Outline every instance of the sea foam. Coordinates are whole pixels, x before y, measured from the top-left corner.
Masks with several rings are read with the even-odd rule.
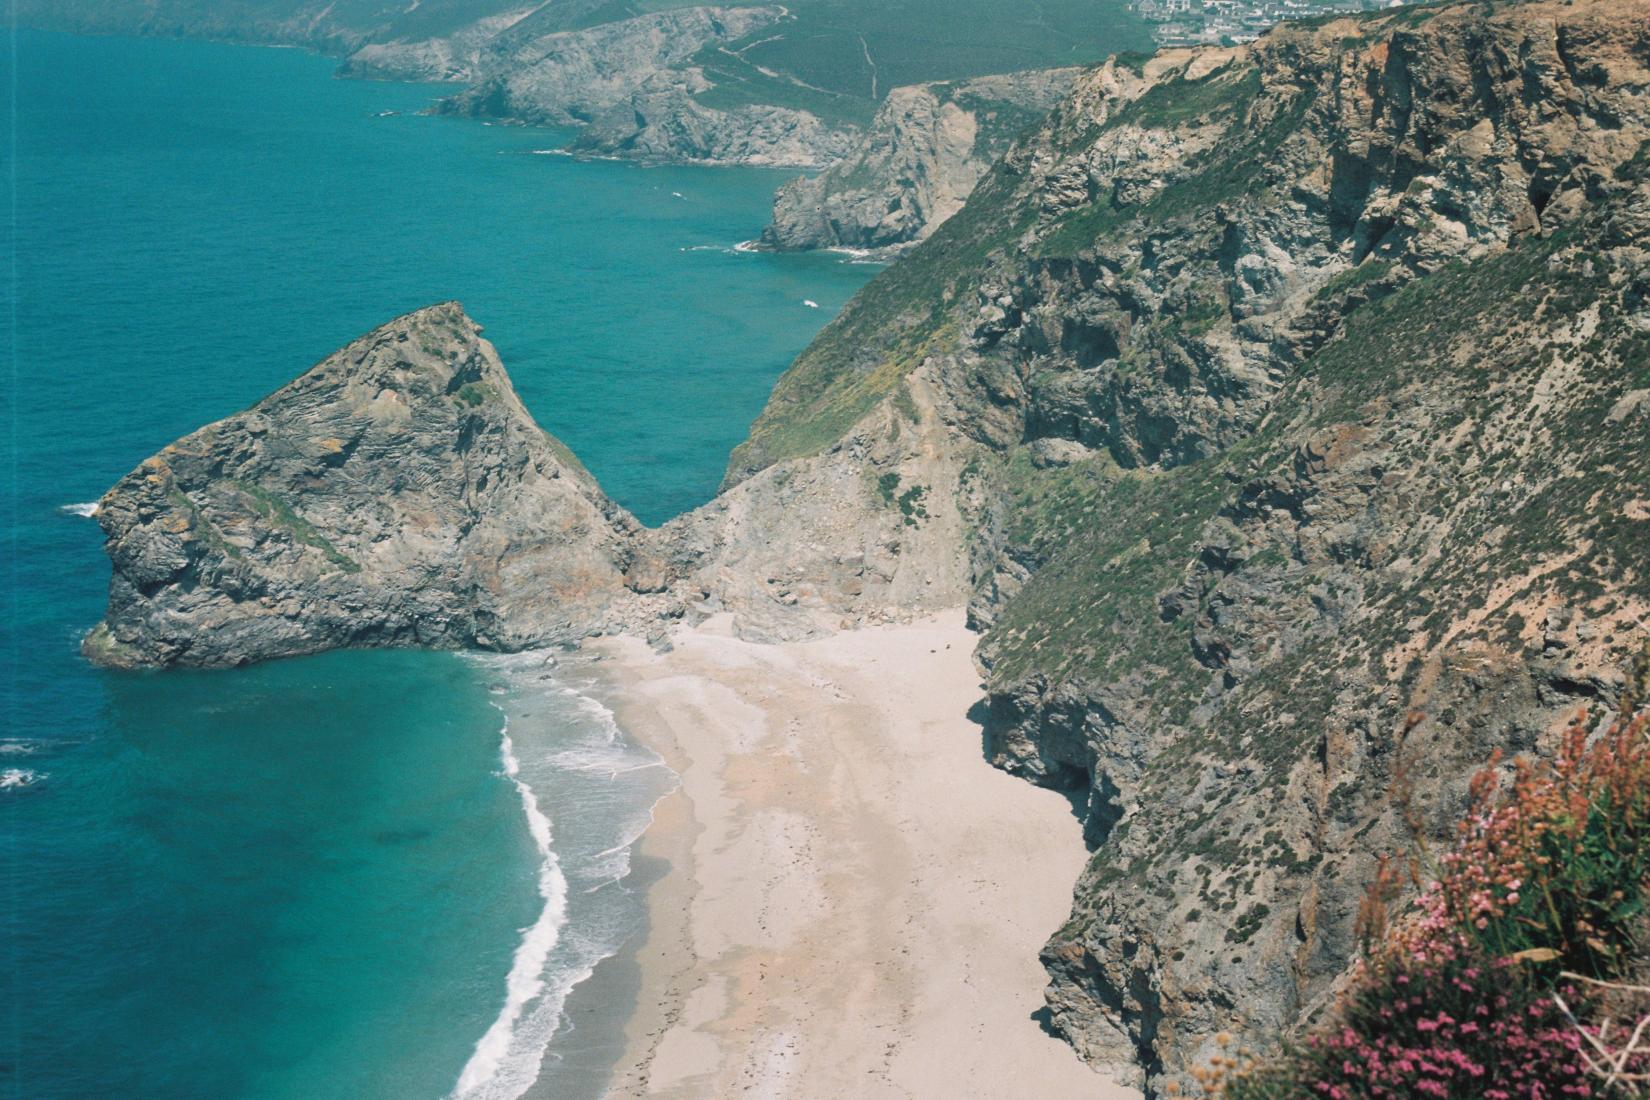
[[[84,503],[73,503],[62,505],[59,511],[85,518],[91,518],[95,516],[100,508],[98,502],[86,502]]]
[[[508,974],[506,1000],[501,1012],[480,1041],[460,1077],[454,1096],[471,1096],[499,1077],[511,1052],[512,1038],[524,1008],[544,992],[546,963],[567,921],[567,883],[552,847],[553,835],[550,819],[541,811],[535,791],[520,778],[520,766],[505,718],[501,754],[505,773],[519,791],[529,830],[542,861],[538,875],[538,893],[545,902],[536,922],[524,931]],[[509,1094],[517,1097],[537,1078],[536,1065],[520,1091]]]
[[[644,925],[642,899],[625,888],[633,845],[651,823],[654,804],[676,787],[676,777],[655,754],[627,740],[607,707],[567,684],[560,669],[552,676],[544,653],[471,658],[508,688],[493,703],[505,716],[501,753],[504,772],[520,793],[529,831],[541,858],[538,888],[544,903],[539,917],[522,935],[512,961],[503,1008],[474,1050],[453,1092],[454,1100],[516,1100],[535,1084],[544,1064],[557,1064],[553,1039],[568,1023],[563,1013],[570,993]]]
[[[44,774],[28,769],[13,768],[0,771],[0,791],[10,791],[24,789],[35,785],[46,778]]]

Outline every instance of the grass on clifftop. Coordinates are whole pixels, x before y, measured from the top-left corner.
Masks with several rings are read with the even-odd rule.
[[[968,288],[977,281],[990,254],[1010,247],[1024,227],[1012,202],[1015,180],[1001,163],[980,184],[970,202],[917,249],[873,278],[779,380],[764,410],[730,460],[729,483],[773,463],[820,452],[836,442],[885,397],[895,393],[902,379],[929,355],[952,351],[959,334],[954,314]]]
[[[1162,471],[1120,470],[1103,457],[1062,469],[1037,470],[1021,455],[1007,463],[1003,478],[1010,505],[1007,535],[1011,543],[1046,561],[1018,597],[1009,603],[986,640],[994,683],[1010,683],[1036,673],[1056,683],[1099,676],[1118,681],[1149,665],[1197,680],[1186,633],[1189,617],[1164,625],[1156,599],[1181,573],[1205,526],[1227,500],[1232,486],[1223,474],[1229,466],[1242,461],[1250,448],[1241,448],[1221,458]]]
[[[766,97],[781,83],[874,105],[893,88],[905,85],[1098,62],[1117,51],[1150,48],[1149,30],[1123,0],[900,0],[792,0],[784,5],[792,18],[729,45],[732,65],[744,68],[743,79],[756,86],[767,85]],[[768,97],[756,102],[779,102]]]
[[[1038,209],[1021,191],[1021,180],[1001,161],[976,188],[968,203],[927,241],[869,283],[780,380],[749,436],[730,458],[728,483],[775,462],[816,453],[836,442],[929,354],[952,352],[958,339],[959,312],[974,304],[964,299],[981,281],[994,253],[1009,254],[1037,223]],[[1066,216],[1033,247],[1039,256],[1071,256],[1092,246],[1101,235],[1123,230],[1139,220],[1193,217],[1250,186],[1280,144],[1298,127],[1310,102],[1300,97],[1269,109],[1256,141],[1223,144],[1214,152],[1192,164],[1194,174],[1164,189],[1149,203],[1123,212],[1099,201]],[[1102,127],[1079,136],[1078,143],[1091,143],[1118,125],[1177,125],[1182,120],[1215,116],[1243,117],[1260,96],[1259,75],[1252,70],[1218,73],[1199,81],[1177,81],[1145,96]]]

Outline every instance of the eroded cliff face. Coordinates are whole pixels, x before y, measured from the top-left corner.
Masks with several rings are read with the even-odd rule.
[[[1039,782],[1086,792],[1093,861],[1078,889],[1072,919],[1047,947],[1054,1024],[1091,1060],[1129,1068],[1152,1089],[1209,1055],[1221,1030],[1261,1048],[1326,1002],[1353,949],[1351,922],[1376,854],[1410,842],[1395,790],[1433,832],[1456,820],[1467,776],[1495,750],[1534,752],[1579,705],[1609,702],[1650,615],[1646,269],[1650,198],[1641,175],[1650,133],[1650,6],[1638,0],[1421,8],[1278,29],[1250,48],[1167,52],[1138,67],[1106,66],[1080,79],[1071,97],[984,179],[965,208],[871,286],[795,365],[730,466],[730,485],[799,460],[912,378],[926,378],[965,475],[933,495],[952,497],[972,530],[973,611],[991,691],[988,748],[996,762]]]
[[[537,427],[517,399],[493,349],[455,303],[407,315],[349,345],[247,411],[201,429],[150,458],[106,493],[97,513],[114,567],[108,617],[86,641],[87,655],[106,664],[224,665],[343,646],[396,645],[516,647],[583,636],[624,590],[628,540],[638,525],[604,496],[567,450]]]
[[[891,254],[924,239],[961,208],[978,181],[1009,146],[1066,96],[1081,69],[1053,69],[956,82],[896,88],[889,93],[865,137],[843,159],[818,176],[799,179],[784,186],[776,196],[772,221],[763,234],[761,243],[773,249],[794,250],[838,248]]]
[[[412,313],[357,340],[245,412],[208,426],[165,448],[116,484],[98,504],[113,570],[107,616],[85,641],[86,654],[102,665],[225,666],[340,647],[381,646],[470,647],[514,650],[625,630],[662,642],[667,626],[730,610],[742,637],[771,641],[813,637],[851,621],[957,606],[966,598],[969,566],[960,514],[951,500],[926,501],[928,486],[957,480],[957,458],[921,423],[914,397],[871,418],[826,453],[766,472],[659,530],[646,530],[604,494],[567,449],[537,426],[520,403],[492,346],[455,302]]]
[[[542,124],[582,126],[575,148],[584,152],[651,159],[814,168],[836,161],[850,148],[858,133],[853,127],[831,126],[809,112],[757,103],[722,109],[705,105],[697,96],[712,87],[703,70],[692,61],[703,50],[736,41],[786,18],[780,6],[732,8],[689,8],[650,14],[583,29],[539,33],[539,24],[555,11],[523,19],[489,45],[472,66],[473,86],[441,103],[441,111]]]
[[[539,5],[527,4],[485,17],[449,33],[423,38],[408,36],[364,43],[349,53],[339,65],[338,74],[342,77],[419,82],[471,82],[481,78],[484,62],[499,37],[533,13]]]

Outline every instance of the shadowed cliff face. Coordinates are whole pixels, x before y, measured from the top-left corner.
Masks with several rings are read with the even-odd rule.
[[[538,429],[517,399],[492,347],[456,303],[409,314],[349,345],[246,412],[207,426],[147,460],[104,495],[98,513],[114,568],[108,618],[86,641],[87,654],[104,663],[222,665],[347,645],[511,646],[581,636],[623,588],[626,540],[638,525],[604,496],[565,448]]]

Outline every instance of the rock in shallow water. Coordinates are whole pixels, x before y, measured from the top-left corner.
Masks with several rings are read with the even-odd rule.
[[[226,665],[345,646],[405,644],[513,648],[579,635],[623,587],[627,538],[639,525],[605,496],[563,445],[539,429],[516,396],[493,348],[456,302],[412,312],[352,343],[249,410],[200,429],[147,460],[106,494],[97,513],[114,567],[107,618],[84,642],[87,656],[106,665]]]

